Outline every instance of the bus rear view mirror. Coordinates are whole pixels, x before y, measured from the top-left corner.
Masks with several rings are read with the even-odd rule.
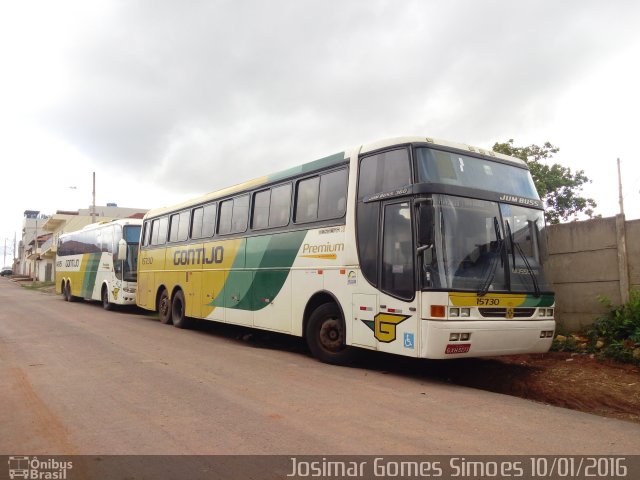
[[[430,199],[417,199],[416,206],[418,210],[418,245],[419,251],[427,248],[433,245],[434,241],[434,221],[433,208]]]
[[[117,249],[118,260],[126,260],[127,254],[127,244],[125,240],[124,239],[120,239],[118,243],[118,251]]]

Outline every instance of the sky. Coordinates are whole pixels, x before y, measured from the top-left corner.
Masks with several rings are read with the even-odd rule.
[[[597,201],[596,213],[606,217],[619,213],[616,159],[620,157],[626,218],[640,219],[640,165],[636,139],[640,128],[640,3],[636,0],[599,1],[581,0],[414,0],[269,0],[113,1],[91,0],[0,0],[0,253],[6,238],[8,252],[12,252],[14,233],[20,238],[24,210],[39,210],[44,214],[89,207],[92,199],[92,172],[96,172],[96,205],[113,202],[122,207],[151,208],[164,206],[380,139],[408,135],[430,136],[487,148],[510,139],[520,146],[550,142],[561,149],[551,160],[575,171],[582,170],[592,181],[581,193]]]

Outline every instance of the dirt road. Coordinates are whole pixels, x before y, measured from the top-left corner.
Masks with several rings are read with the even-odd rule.
[[[305,352],[300,341],[279,337],[254,342],[246,329],[208,323],[194,330],[182,330],[161,324],[153,318],[134,311],[106,312],[96,303],[65,303],[60,297],[28,291],[2,278],[0,292],[0,454],[232,454],[581,454],[638,453],[640,446],[640,425],[609,419],[502,395],[440,382],[429,372],[415,376],[420,362],[412,361],[412,375],[405,375],[397,368],[336,367],[318,363]],[[393,363],[395,358],[385,356],[383,361]]]

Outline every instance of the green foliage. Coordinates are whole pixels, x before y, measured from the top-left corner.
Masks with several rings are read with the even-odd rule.
[[[629,302],[615,307],[607,297],[598,298],[608,308],[609,313],[597,319],[590,334],[591,338],[599,338],[605,343],[601,350],[604,355],[621,361],[633,363],[640,365],[640,290],[632,290],[630,294]]]
[[[579,346],[574,337],[570,336],[558,335],[553,341],[550,350],[560,352],[581,352],[583,351]]]
[[[583,169],[573,173],[571,169],[557,164],[548,165],[546,161],[550,160],[560,149],[545,141],[542,147],[534,144],[524,147],[514,147],[514,140],[510,138],[508,142],[502,143],[496,142],[493,147],[493,151],[520,158],[528,164],[537,190],[545,205],[545,213],[547,222],[554,224],[574,218],[580,213],[593,217],[594,213],[593,209],[598,205],[593,199],[580,196],[584,184],[592,182],[585,175]]]

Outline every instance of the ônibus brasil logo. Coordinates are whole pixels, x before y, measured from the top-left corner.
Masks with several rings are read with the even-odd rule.
[[[42,460],[37,457],[21,456],[9,456],[8,462],[9,476],[11,480],[20,478],[24,479],[43,480],[63,480],[67,479],[67,471],[73,468],[71,461],[60,461],[55,459],[49,458]]]

